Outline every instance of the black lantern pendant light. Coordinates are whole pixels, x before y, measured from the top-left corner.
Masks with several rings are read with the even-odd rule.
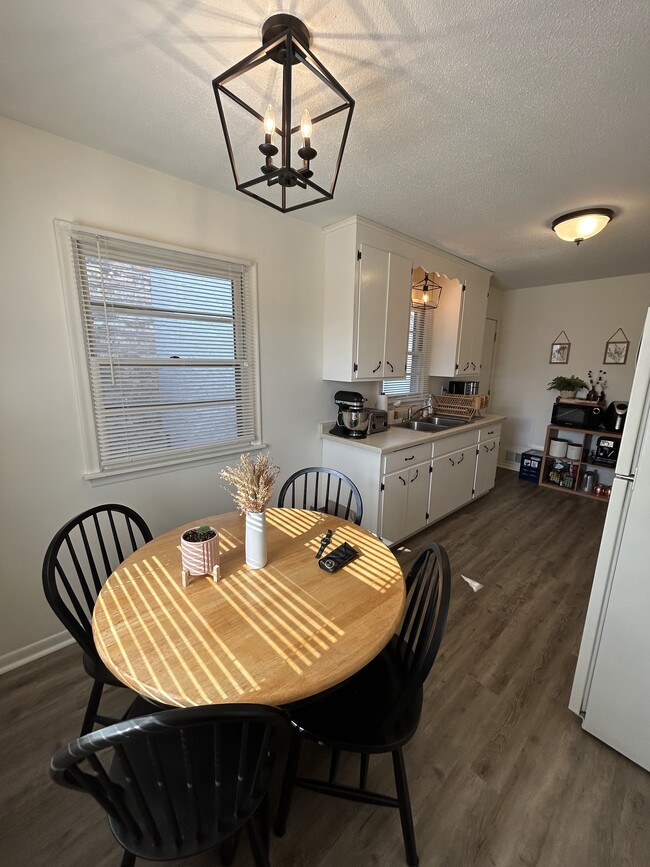
[[[430,272],[419,269],[424,276],[412,284],[411,308],[418,310],[425,310],[434,309],[438,307],[440,301],[442,290],[442,286],[433,280]]]
[[[354,106],[353,100],[310,50],[310,32],[302,21],[289,13],[279,13],[267,18],[262,27],[262,47],[213,80],[213,86],[236,187],[240,191],[284,213],[333,198],[335,188]],[[264,161],[260,167],[260,152]]]

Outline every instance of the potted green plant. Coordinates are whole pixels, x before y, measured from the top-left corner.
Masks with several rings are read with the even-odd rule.
[[[215,582],[219,578],[219,537],[217,531],[209,525],[201,525],[187,530],[181,535],[182,583],[182,587],[188,587],[193,577],[211,574]]]
[[[587,383],[579,377],[572,375],[568,377],[564,376],[557,376],[548,383],[547,390],[556,390],[560,392],[560,397],[565,398],[575,398],[579,390],[588,388]]]

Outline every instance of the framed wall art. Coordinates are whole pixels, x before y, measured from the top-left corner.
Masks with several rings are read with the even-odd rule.
[[[620,327],[606,342],[603,364],[611,365],[624,364],[626,363],[629,346],[629,342],[623,330]]]
[[[550,364],[567,364],[569,359],[571,344],[565,331],[562,331],[552,343],[549,361]]]

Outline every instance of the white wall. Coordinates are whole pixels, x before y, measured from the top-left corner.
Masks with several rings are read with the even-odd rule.
[[[629,399],[634,371],[634,361],[650,299],[650,273],[567,284],[555,285],[501,292],[499,299],[499,331],[491,410],[509,416],[503,427],[500,460],[504,460],[505,450],[520,451],[530,448],[543,448],[553,402],[559,393],[546,391],[548,382],[557,375],[576,375],[588,382],[587,371],[607,370],[606,401]],[[606,341],[620,326],[631,342],[626,365],[603,365]],[[567,334],[571,345],[568,365],[549,364],[551,344],[563,329]]]
[[[52,535],[68,519],[93,504],[112,501],[128,503],[144,516],[155,534],[195,518],[233,509],[232,499],[220,486],[217,471],[226,461],[93,487],[83,479],[83,450],[52,220],[58,217],[114,231],[255,261],[258,265],[263,434],[283,478],[299,467],[320,462],[318,422],[332,415],[334,383],[322,382],[322,336],[321,331],[323,243],[321,229],[245,201],[213,192],[0,117],[2,159],[0,249],[2,375],[0,569],[0,668],[20,656],[20,649],[37,642],[35,652],[63,628],[44,601],[40,575],[43,555]]]

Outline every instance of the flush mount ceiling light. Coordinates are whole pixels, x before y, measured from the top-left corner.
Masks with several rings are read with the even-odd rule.
[[[310,50],[311,36],[305,24],[293,14],[279,13],[271,16],[262,24],[262,46],[212,81],[236,189],[282,212],[287,212],[333,198],[335,188],[355,102]]]
[[[413,282],[412,287],[411,305],[412,309],[426,310],[438,308],[442,291],[442,286],[433,280],[430,272],[426,272],[421,268],[416,268],[413,273],[413,277],[418,277],[418,274],[422,274],[422,277]]]
[[[592,208],[568,213],[554,220],[551,227],[560,238],[569,242],[575,242],[577,246],[585,239],[592,237],[602,231],[614,216],[614,212],[610,209],[602,208]]]

